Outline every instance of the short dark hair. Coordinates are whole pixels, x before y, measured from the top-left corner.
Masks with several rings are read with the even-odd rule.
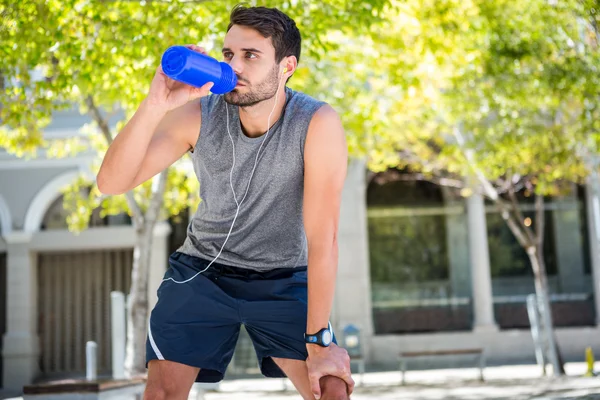
[[[271,38],[275,51],[275,58],[276,62],[280,62],[286,56],[295,56],[300,61],[301,43],[301,36],[294,20],[276,8],[256,7],[247,7],[241,4],[234,7],[230,16],[230,22],[227,31],[229,31],[233,25],[239,25],[252,28],[259,32],[264,38]]]

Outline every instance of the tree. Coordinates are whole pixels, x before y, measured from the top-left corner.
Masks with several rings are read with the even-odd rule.
[[[218,59],[215,48],[220,46],[228,21],[229,12],[238,1],[148,1],[28,0],[13,2],[0,2],[0,75],[3,79],[0,95],[0,145],[20,157],[67,157],[86,151],[96,155],[97,162],[90,168],[96,173],[102,156],[114,137],[145,96],[162,52],[172,44],[201,43]],[[115,214],[125,211],[131,215],[137,238],[134,253],[131,288],[128,303],[128,337],[126,368],[129,375],[143,373],[146,335],[148,270],[153,228],[157,222],[197,203],[198,183],[184,160],[132,191],[121,196],[102,196],[92,180],[83,176],[65,193],[65,206],[71,212],[68,220],[71,230],[78,231],[86,228],[93,209],[101,208],[102,215]],[[301,68],[291,82],[298,88],[311,93],[323,89],[317,82],[326,73],[329,63],[324,61],[333,50],[338,50],[339,60],[350,60],[353,55],[342,46],[348,37],[369,36],[369,26],[381,20],[388,0],[370,0],[366,2],[331,0],[319,2],[289,0],[252,2],[267,6],[277,6],[296,20],[303,34],[304,48]],[[43,131],[56,113],[73,107],[90,116],[92,122],[76,137],[51,141],[44,138]],[[332,99],[353,124],[361,125],[350,113],[353,100],[326,93],[321,98]],[[347,82],[351,77],[346,72],[337,82]]]
[[[390,24],[385,31],[391,37],[397,35],[403,38],[402,72],[411,71],[407,76],[394,75],[391,67],[388,75],[393,78],[398,96],[389,108],[388,134],[376,139],[384,144],[371,160],[371,169],[376,172],[398,167],[411,169],[411,178],[429,180],[443,185],[461,188],[464,196],[477,192],[484,195],[495,204],[518,242],[526,250],[534,273],[536,292],[549,311],[545,265],[542,252],[544,223],[543,200],[545,195],[558,195],[569,182],[580,182],[589,172],[587,157],[597,153],[598,102],[597,95],[600,84],[596,70],[599,58],[596,2],[563,1],[559,2],[543,0],[524,2],[509,0],[493,1],[404,1],[396,19],[405,23]],[[535,197],[536,219],[532,228],[523,216],[516,194],[520,189]]]

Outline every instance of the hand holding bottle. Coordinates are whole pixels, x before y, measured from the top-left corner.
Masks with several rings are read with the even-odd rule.
[[[200,87],[196,87],[180,81],[171,78],[163,71],[162,62],[157,68],[153,79],[151,83],[149,92],[146,98],[146,102],[153,107],[158,107],[166,112],[182,106],[192,100],[208,95],[210,90],[214,84],[211,82],[206,83]],[[193,45],[186,45],[185,47],[190,50],[206,55],[206,51],[201,47]]]

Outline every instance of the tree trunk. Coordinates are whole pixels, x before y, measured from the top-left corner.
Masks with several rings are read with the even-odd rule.
[[[554,328],[547,287],[547,278],[543,256],[544,211],[543,206],[543,196],[537,194],[535,199],[536,221],[535,233],[524,224],[524,220],[519,208],[518,200],[515,195],[513,178],[509,176],[511,186],[507,189],[513,207],[509,208],[498,192],[477,166],[474,155],[474,151],[465,146],[466,142],[458,125],[453,130],[454,135],[463,151],[464,155],[481,186],[486,196],[495,202],[501,212],[502,217],[519,243],[527,251],[533,270],[536,295],[543,300],[544,310],[549,325],[550,335],[554,337]],[[565,371],[556,340],[553,340],[555,353],[558,361],[558,368],[554,368],[554,375],[564,375]]]
[[[554,325],[552,315],[551,303],[549,297],[548,285],[546,268],[543,253],[543,243],[545,218],[543,196],[536,194],[535,208],[536,216],[535,227],[535,244],[531,244],[525,249],[528,255],[534,274],[534,282],[537,299],[541,299],[543,318],[549,322],[549,334],[552,335],[554,346],[554,351],[556,355],[558,364],[558,370],[554,371],[554,375],[565,375],[564,366],[557,341],[554,332]]]
[[[565,375],[564,365],[556,338],[554,332],[554,326],[551,309],[551,304],[549,298],[549,293],[545,268],[542,256],[538,252],[535,246],[531,246],[526,250],[534,272],[534,277],[535,291],[539,302],[541,299],[542,306],[540,311],[543,313],[542,320],[548,321],[548,326],[544,328],[549,329],[549,334],[552,335],[554,347],[554,351],[556,355],[558,364],[557,363],[558,369],[554,372],[554,376]]]
[[[132,191],[125,193],[126,200],[131,213],[136,236],[131,277],[131,284],[127,301],[127,333],[125,367],[125,374],[130,377],[145,374],[145,349],[149,308],[148,297],[148,282],[152,250],[153,232],[162,210],[168,175],[168,167],[153,179],[152,194],[146,213],[136,200]],[[86,97],[85,101],[89,109],[89,114],[97,123],[108,145],[112,143],[113,139],[108,122],[94,102],[92,95]]]
[[[523,224],[524,218],[519,209],[519,205],[513,189],[509,189],[508,193],[512,206],[512,212],[508,213],[507,206],[498,198],[496,202],[502,211],[502,216],[517,240],[525,250],[528,255],[534,275],[534,282],[537,299],[541,299],[542,305],[543,319],[548,322],[549,333],[554,339],[554,352],[557,358],[558,364],[553,367],[555,375],[564,375],[564,364],[561,357],[557,342],[554,335],[553,322],[550,304],[546,270],[543,255],[543,241],[545,220],[543,195],[536,195],[535,204],[535,230],[533,231]]]
[[[153,235],[154,229],[159,219],[162,208],[168,174],[168,168],[154,178],[152,196],[149,206],[140,223],[136,227],[136,243],[134,249],[131,286],[127,303],[127,337],[125,367],[125,374],[130,377],[146,374],[145,360],[146,352],[146,342],[149,310],[148,295],[148,287],[149,273],[152,253]]]
[[[127,340],[125,366],[126,375],[129,377],[145,374],[145,350],[147,330],[148,312],[148,279],[153,237],[152,233],[154,224],[145,221],[143,226],[136,229],[136,243],[134,249],[134,253],[131,279],[131,285],[127,302]]]

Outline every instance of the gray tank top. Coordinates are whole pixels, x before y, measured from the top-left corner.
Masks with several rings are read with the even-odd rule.
[[[232,166],[232,143],[227,131],[227,106],[229,113],[229,129],[235,145],[235,165],[232,177],[233,188],[239,203],[244,196],[260,144],[265,140],[246,196],[227,242],[216,263],[260,271],[265,271],[277,268],[290,268],[307,265],[307,245],[303,222],[304,146],[309,124],[315,112],[324,104],[302,93],[286,88],[286,103],[283,114],[272,127],[267,137],[249,138],[242,132],[238,107],[227,104],[220,95],[211,95],[201,99],[202,121],[200,135],[191,155],[196,175],[199,180],[201,202],[188,226],[186,239],[178,251],[211,261],[217,255],[226,238],[237,209],[230,184],[230,173]]]

